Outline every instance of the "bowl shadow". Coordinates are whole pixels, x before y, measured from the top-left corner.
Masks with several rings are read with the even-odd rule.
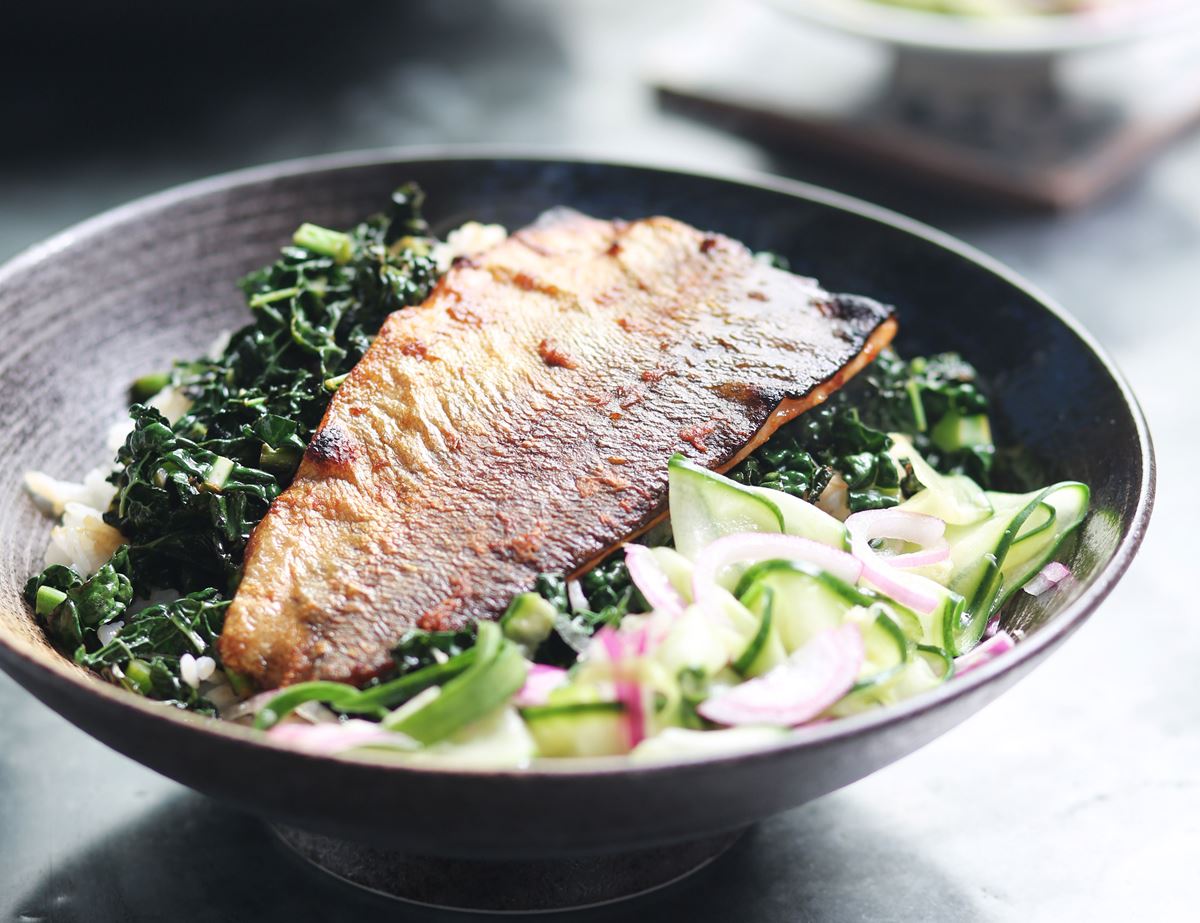
[[[231,919],[284,920],[396,919],[451,923],[475,919],[497,919],[498,915],[435,910],[383,898],[331,879],[294,857],[259,819],[192,793],[184,793],[109,833],[93,839],[34,883],[13,905],[20,920],[97,923],[185,919],[192,923],[222,923]],[[733,920],[907,920],[916,908],[931,912],[930,896],[935,894],[939,918],[970,919],[978,913],[971,898],[934,864],[923,859],[916,845],[882,824],[880,820],[835,796],[780,815],[755,827],[720,859],[688,879],[649,895],[588,910],[533,915],[505,914],[503,918],[604,923],[634,919],[681,919],[717,923]],[[887,887],[862,887],[865,869],[887,870]]]

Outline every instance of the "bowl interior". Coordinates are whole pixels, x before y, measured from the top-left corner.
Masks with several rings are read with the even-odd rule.
[[[104,431],[121,416],[130,380],[205,349],[220,332],[241,325],[248,316],[234,283],[240,275],[268,261],[302,220],[341,227],[385,206],[391,188],[415,178],[427,192],[427,215],[440,233],[470,219],[518,227],[554,205],[568,205],[602,217],[666,214],[785,255],[795,271],[816,276],[831,290],[863,293],[896,305],[902,325],[896,344],[903,354],[956,349],[973,361],[992,385],[999,439],[1027,445],[1047,479],[1080,479],[1092,486],[1093,511],[1072,555],[1076,582],[1050,599],[1022,599],[1009,621],[1034,637],[1062,616],[1076,623],[1097,600],[1071,604],[1103,583],[1102,574],[1123,568],[1147,516],[1149,449],[1136,407],[1113,371],[1078,330],[1004,273],[898,219],[795,184],[759,185],[637,167],[546,160],[468,158],[296,165],[198,184],[111,212],[31,251],[0,272],[0,311],[6,319],[0,362],[7,426],[0,434],[0,496],[10,498],[0,509],[0,662],[72,720],[138,759],[216,795],[233,786],[238,775],[198,777],[166,751],[172,738],[218,749],[231,739],[241,751],[300,760],[233,736],[198,741],[204,723],[119,708],[124,693],[100,692],[96,677],[66,678],[74,668],[48,645],[18,595],[26,578],[40,567],[50,525],[21,493],[21,472],[34,468],[73,479],[106,458]],[[745,816],[758,816],[852,780],[921,744],[987,700],[981,692],[969,706],[932,700],[903,714],[913,720],[947,705],[919,734],[911,726],[888,747],[868,743],[861,759],[811,752],[829,770],[807,790],[783,786],[767,800],[748,799]],[[363,777],[361,820],[325,828],[360,834],[395,793],[395,770],[374,765]],[[304,811],[282,800],[257,806],[314,825],[323,816],[355,814],[344,799],[330,797]],[[135,713],[162,730],[163,742],[120,726]],[[625,819],[627,837],[644,839],[655,818]],[[720,822],[699,812],[693,823],[697,832],[729,825],[729,814]],[[891,719],[860,722],[864,738]],[[304,782],[298,779],[289,797],[302,798]],[[428,836],[439,820],[430,812]]]

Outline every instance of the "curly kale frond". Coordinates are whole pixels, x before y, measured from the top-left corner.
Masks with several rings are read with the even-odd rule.
[[[115,501],[104,517],[131,541],[87,581],[69,567],[51,566],[28,582],[25,593],[51,637],[84,665],[103,670],[135,692],[204,712],[213,708],[180,677],[179,660],[184,654],[218,656],[215,647],[251,532],[293,476],[339,382],[362,357],[388,314],[426,299],[440,275],[427,225],[421,215],[422,192],[411,184],[393,192],[391,210],[345,232],[304,224],[275,262],[240,281],[254,320],[233,334],[220,355],[177,364],[169,373],[148,374],[133,384],[132,430],[118,453]],[[188,411],[174,423],[144,402],[170,384],[191,400]],[[134,597],[167,587],[190,595],[129,614]],[[98,629],[121,618],[125,624],[107,644],[100,645]]]
[[[34,608],[35,613],[53,640],[79,657],[96,639],[96,629],[122,616],[135,595],[129,575],[128,546],[123,546],[86,581],[72,568],[62,565],[52,565],[27,581],[23,596]]]
[[[474,646],[475,640],[475,631],[473,627],[459,631],[429,631],[421,629],[410,629],[391,651],[396,667],[395,677],[447,660]]]
[[[136,425],[118,454],[117,497],[105,519],[129,537],[134,581],[138,588],[171,586],[187,592],[210,586],[233,589],[249,535],[276,495],[289,483],[341,377],[359,361],[388,314],[426,299],[440,275],[419,209],[422,197],[411,185],[395,192],[393,213],[372,218],[346,233],[304,224],[277,261],[240,282],[255,320],[234,334],[219,357],[177,364],[170,379],[193,403],[173,425],[155,410],[135,403],[130,411]]]
[[[107,669],[111,676],[133,691],[189,709],[210,712],[212,707],[197,690],[182,680],[179,663],[184,653],[196,657],[213,654],[230,600],[222,598],[217,589],[209,588],[165,604],[152,605],[126,617],[125,624],[112,640],[90,653],[76,653],[76,662],[93,669]]]
[[[939,471],[966,473],[984,486],[988,484],[994,453],[987,421],[988,401],[978,387],[976,370],[956,354],[947,353],[906,362],[888,349],[865,372],[820,407],[806,413],[778,433],[729,475],[742,483],[781,490],[815,503],[837,473],[846,483],[850,511],[891,507],[922,488],[908,465],[898,465],[888,452],[891,431],[912,435],[916,449]]]
[[[607,625],[618,625],[625,614],[646,612],[650,608],[633,583],[624,559],[624,551],[618,551],[580,577],[580,588],[587,603],[586,609],[574,609],[570,604],[566,580],[562,575],[542,574],[537,578],[534,591],[553,606],[557,613],[554,631],[537,649],[534,658],[538,662],[561,666],[570,666],[595,633]]]
[[[149,606],[127,617],[125,626],[111,641],[91,652],[78,655],[76,661],[91,668],[118,664],[137,658],[167,657],[177,659],[187,652],[198,657],[206,654],[220,634],[230,600],[223,599],[216,589],[209,588],[168,603]]]

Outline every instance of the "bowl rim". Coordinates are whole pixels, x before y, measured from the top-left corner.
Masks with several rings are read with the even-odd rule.
[[[317,173],[430,162],[524,162],[659,172],[744,186],[813,203],[891,227],[972,262],[1039,303],[1091,351],[1114,382],[1132,418],[1140,451],[1141,475],[1132,525],[1091,585],[1047,623],[1021,641],[1010,654],[987,663],[966,676],[903,702],[781,735],[780,741],[716,755],[683,757],[651,762],[632,762],[625,756],[540,762],[519,770],[411,763],[368,752],[344,755],[314,755],[277,743],[250,727],[193,714],[142,698],[99,679],[82,675],[61,654],[50,660],[14,644],[0,632],[0,665],[24,686],[22,674],[73,687],[73,692],[99,696],[119,711],[180,729],[191,728],[233,743],[291,755],[302,764],[312,761],[373,768],[403,777],[546,779],[588,779],[620,773],[644,777],[771,759],[793,750],[824,747],[852,736],[907,722],[982,688],[1059,644],[1091,615],[1125,573],[1144,538],[1152,510],[1156,480],[1155,453],[1146,420],[1134,394],[1110,356],[1069,312],[1018,273],[972,246],[919,221],[840,192],[759,171],[743,169],[701,170],[662,160],[613,158],[581,154],[578,149],[523,145],[487,144],[409,146],[361,150],[297,158],[236,170],[184,183],[138,198],[81,221],[24,250],[0,266],[0,291],[13,278],[70,246],[131,219],[197,197],[259,183]]]
[[[1001,20],[895,6],[875,0],[768,0],[769,4],[783,15],[847,35],[878,41],[912,53],[991,57],[1048,57],[1127,44],[1159,36],[1195,18],[1194,13],[1183,0],[1152,0],[1146,4],[1130,1],[1096,12],[1083,12],[1049,15],[1027,14]]]

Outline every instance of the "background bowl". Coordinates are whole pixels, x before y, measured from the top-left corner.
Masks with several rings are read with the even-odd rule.
[[[109,212],[32,249],[0,270],[0,381],[6,427],[0,435],[0,536],[0,665],[39,699],[113,748],[182,783],[283,823],[339,837],[444,855],[505,858],[625,849],[687,839],[738,828],[857,780],[930,741],[993,699],[1051,652],[1094,610],[1129,564],[1147,524],[1153,489],[1153,457],[1148,434],[1135,400],[1111,363],[1076,323],[1005,269],[943,235],[879,209],[813,187],[766,177],[731,179],[636,166],[478,153],[410,153],[329,157],[257,169],[185,186]],[[523,772],[413,769],[371,758],[319,758],[281,749],[251,730],[189,715],[128,694],[75,667],[48,645],[19,596],[23,581],[40,566],[49,524],[21,494],[20,473],[34,467],[65,477],[78,477],[103,455],[103,432],[123,411],[126,385],[136,376],[204,350],[219,332],[245,322],[245,309],[233,283],[241,274],[268,261],[301,221],[344,226],[384,206],[391,188],[413,178],[428,191],[427,214],[439,232],[472,218],[519,226],[559,203],[604,217],[667,214],[786,255],[796,271],[817,276],[832,290],[860,292],[896,304],[902,324],[898,345],[906,353],[957,348],[975,362],[993,387],[998,438],[1027,445],[1050,478],[1077,478],[1091,484],[1093,508],[1069,562],[1078,579],[1054,594],[1020,600],[1006,624],[1028,634],[1014,653],[914,701],[798,733],[780,746],[728,758],[630,769],[617,760]]]
[[[1093,12],[1044,16],[1030,15],[999,18],[943,14],[866,0],[769,0],[774,6],[799,18],[851,35],[869,38],[911,50],[978,55],[1054,55],[1123,43],[1172,30],[1196,14],[1187,0],[1132,0]]]

